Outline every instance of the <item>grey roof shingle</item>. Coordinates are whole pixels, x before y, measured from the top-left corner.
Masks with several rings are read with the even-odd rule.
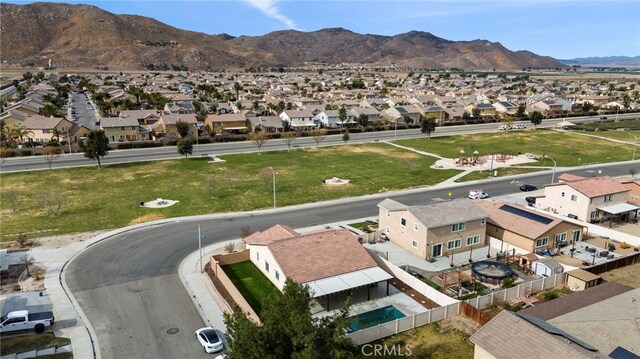
[[[482,219],[488,217],[488,213],[481,208],[470,199],[456,199],[451,201],[432,204],[419,206],[414,206],[408,207],[408,211],[414,215],[418,220],[428,228],[440,227],[445,225]]]

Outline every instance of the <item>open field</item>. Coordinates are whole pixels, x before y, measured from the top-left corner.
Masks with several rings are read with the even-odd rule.
[[[575,131],[573,132],[597,136],[602,137],[619,140],[631,143],[636,142],[635,135],[640,141],[640,131],[638,130],[625,131],[617,130],[608,130],[606,131],[599,131],[595,132],[583,131]]]
[[[400,355],[393,355],[383,356],[386,358],[402,358],[406,357],[417,358],[436,358],[440,359],[453,358],[462,359],[469,358],[473,358],[474,346],[469,340],[470,334],[454,329],[460,327],[460,323],[445,326],[441,325],[452,320],[445,320],[444,323],[434,323],[423,326],[410,331],[392,336],[369,344],[361,348],[361,358],[367,358],[367,353],[371,353],[372,349],[371,345],[381,344],[385,345],[390,349],[395,346],[396,354]],[[449,319],[455,318],[459,321],[467,321],[466,318],[461,318],[453,317]],[[410,356],[408,350],[411,350]],[[470,326],[474,326],[473,322]]]
[[[223,270],[252,308],[259,316],[262,310],[262,300],[271,295],[276,295],[280,293],[279,291],[251,261],[244,261],[238,263],[222,266]]]
[[[47,332],[40,334],[29,334],[2,338],[2,344],[0,347],[0,355],[5,355],[14,353],[18,353],[57,346],[63,346],[71,343],[70,339],[66,338],[56,338],[52,332]]]
[[[545,169],[527,168],[508,167],[504,168],[497,168],[493,170],[497,172],[497,177],[500,177],[513,175],[540,171]],[[456,182],[465,182],[477,180],[482,180],[490,178],[491,171],[474,171],[456,180]]]
[[[20,231],[35,236],[51,235],[119,227],[150,220],[189,215],[270,208],[273,204],[270,165],[276,170],[277,204],[282,206],[370,194],[435,184],[457,174],[458,170],[435,170],[430,168],[436,159],[382,144],[329,147],[319,149],[254,153],[222,156],[226,163],[208,164],[206,159],[192,159],[106,166],[47,171],[4,174],[0,175],[0,214],[2,218],[2,240],[14,240]],[[58,216],[50,215],[36,203],[37,199],[52,191],[64,193],[66,200]],[[174,206],[162,209],[141,208],[139,201],[149,201],[161,198],[181,201]],[[343,186],[324,186],[323,180],[333,177],[349,179],[350,183]],[[17,191],[16,213],[12,211],[9,195]]]
[[[634,264],[603,273],[601,275],[603,279],[609,281],[614,282],[631,287],[636,288],[640,288],[640,264]]]
[[[549,159],[544,160],[543,155],[549,156],[555,160],[558,166],[576,166],[580,157],[580,164],[595,163],[602,163],[631,160],[633,149],[633,145],[625,145],[591,137],[564,132],[542,129],[534,130],[530,130],[442,137],[401,140],[397,142],[398,144],[450,158],[457,158],[462,150],[469,154],[477,150],[482,155],[509,153],[513,155],[520,153],[531,153],[541,157],[540,161],[528,164],[532,166],[553,166],[553,162]]]

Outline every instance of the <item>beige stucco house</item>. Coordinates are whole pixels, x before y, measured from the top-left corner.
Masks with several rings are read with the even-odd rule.
[[[139,123],[137,119],[132,117],[104,117],[100,119],[100,126],[109,140],[110,143],[128,141],[135,141],[139,139]]]
[[[500,240],[504,243],[513,245],[531,252],[538,250],[555,248],[559,243],[568,244],[582,239],[583,227],[561,219],[514,204],[501,201],[491,201],[475,200],[476,204],[488,213],[488,218],[486,230],[486,235]],[[506,250],[508,246],[503,246],[502,250]]]
[[[438,257],[451,253],[465,251],[482,247],[486,245],[486,222],[488,214],[473,201],[468,199],[456,199],[451,201],[419,206],[408,206],[390,199],[386,199],[378,204],[380,227],[389,239],[409,252],[421,258]]]
[[[638,206],[627,202],[629,189],[619,181],[608,176],[587,178],[576,176],[572,176],[561,182],[547,185],[544,190],[544,196],[537,198],[535,207],[587,222],[598,223],[602,221],[625,221],[631,218],[637,218]]]

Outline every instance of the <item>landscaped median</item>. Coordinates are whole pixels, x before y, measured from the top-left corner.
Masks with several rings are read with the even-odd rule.
[[[70,339],[61,337],[56,338],[52,331],[40,334],[28,334],[1,338],[0,355],[4,356],[9,354],[31,352],[35,350],[41,350],[49,348],[63,347],[71,343]],[[58,353],[53,356],[48,355],[46,357],[60,359],[73,357],[72,353]]]

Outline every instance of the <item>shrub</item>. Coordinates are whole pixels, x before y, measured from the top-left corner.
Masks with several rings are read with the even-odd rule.
[[[21,156],[25,157],[26,156],[32,156],[32,151],[30,150],[21,150]]]

